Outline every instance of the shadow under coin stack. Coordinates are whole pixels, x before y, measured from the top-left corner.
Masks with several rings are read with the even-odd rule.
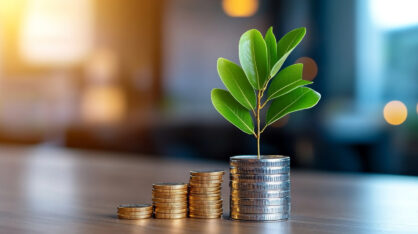
[[[189,194],[189,217],[194,218],[220,218],[223,213],[222,199],[221,194],[221,190],[223,179],[224,171],[220,170],[201,170],[199,171],[190,171]]]
[[[185,183],[161,183],[157,184],[153,184],[152,197],[154,208],[154,212],[155,218],[171,219],[186,218],[187,216],[187,207],[188,185]]]
[[[258,159],[257,156],[236,156],[230,158],[230,186],[231,190],[230,203],[230,214],[232,219],[258,221],[266,221],[287,220],[290,215],[290,158],[286,156],[265,155]]]
[[[152,205],[146,204],[128,204],[126,205],[121,205],[117,207],[118,218],[123,219],[143,219],[150,218],[152,217],[153,209]]]

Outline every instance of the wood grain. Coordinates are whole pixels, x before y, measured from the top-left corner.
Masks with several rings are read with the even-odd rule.
[[[205,162],[191,162],[169,159],[165,160],[106,153],[57,149],[40,147],[36,148],[10,147],[2,146],[0,150],[0,234],[31,233],[210,233],[231,233],[235,234],[252,233],[418,233],[418,179],[414,177],[378,175],[330,174],[306,172],[292,172],[292,218],[286,222],[240,222],[223,219],[196,219],[164,220],[154,219],[134,221],[116,219],[116,206],[122,203],[143,202],[151,203],[151,187],[154,182],[186,182],[188,178],[188,171],[192,169],[213,168],[228,168],[228,164],[217,164]],[[225,215],[228,211],[228,185],[225,181],[223,189]]]

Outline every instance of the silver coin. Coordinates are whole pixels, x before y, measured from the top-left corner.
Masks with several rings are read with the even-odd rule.
[[[237,200],[235,199],[240,198],[274,198],[289,197],[290,195],[290,190],[278,190],[258,191],[246,191],[231,189],[231,199]]]
[[[237,205],[243,205],[258,206],[262,206],[283,205],[288,204],[291,202],[291,198],[289,197],[284,197],[280,198],[266,198],[262,199],[244,198],[234,199],[230,199],[230,204]]]
[[[290,214],[289,213],[285,213],[267,214],[243,214],[239,213],[231,212],[231,218],[234,219],[238,220],[257,221],[270,221],[287,220],[290,216]]]
[[[277,182],[288,181],[290,178],[290,174],[288,173],[286,174],[266,175],[259,175],[239,174],[232,174],[231,173],[230,178],[232,181],[241,182]]]
[[[261,167],[275,167],[290,166],[290,157],[286,156],[274,155],[263,155],[260,159],[255,155],[251,155],[249,156],[235,156],[230,158],[230,165],[236,167],[244,168]]]
[[[285,204],[287,205],[277,206],[255,206],[235,205],[231,205],[230,208],[231,212],[243,213],[248,214],[266,214],[281,213],[290,212],[290,204]]]
[[[232,181],[230,183],[230,187],[234,189],[245,190],[255,190],[259,191],[272,190],[282,190],[280,189],[289,190],[290,188],[290,181],[274,182],[267,182],[249,183]]]
[[[276,167],[252,167],[248,168],[236,167],[231,166],[230,169],[230,173],[233,174],[261,174],[265,175],[278,174],[289,173],[290,171],[290,166]]]

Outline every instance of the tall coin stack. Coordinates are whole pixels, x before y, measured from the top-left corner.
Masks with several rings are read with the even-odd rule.
[[[286,156],[266,155],[259,158],[258,160],[257,156],[236,156],[230,158],[230,187],[231,191],[230,202],[230,214],[232,219],[240,220],[263,221],[288,220],[290,213],[290,158]]]
[[[187,218],[187,204],[188,188],[188,184],[184,183],[160,183],[158,184],[153,184],[152,197],[155,218],[174,219],[183,218]]]
[[[194,218],[218,218],[222,216],[223,212],[222,200],[221,193],[221,188],[223,180],[224,170],[199,170],[197,171],[190,171],[189,194],[189,217]]]

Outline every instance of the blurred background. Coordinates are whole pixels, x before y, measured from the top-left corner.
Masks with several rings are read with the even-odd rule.
[[[287,60],[285,66],[298,62],[304,64],[304,79],[315,81],[312,87],[323,95],[317,107],[309,110],[292,114],[265,131],[261,139],[263,154],[283,154],[292,156],[292,167],[317,170],[384,173],[418,175],[418,2],[413,0],[209,0],[0,0],[0,145],[36,145],[99,150],[195,160],[202,159],[227,161],[232,155],[256,153],[256,140],[241,132],[225,121],[213,108],[210,99],[210,89],[223,87],[216,70],[216,59],[222,56],[238,63],[238,42],[241,34],[250,28],[257,28],[264,34],[271,24],[278,38],[295,27],[307,27],[307,36]]]

